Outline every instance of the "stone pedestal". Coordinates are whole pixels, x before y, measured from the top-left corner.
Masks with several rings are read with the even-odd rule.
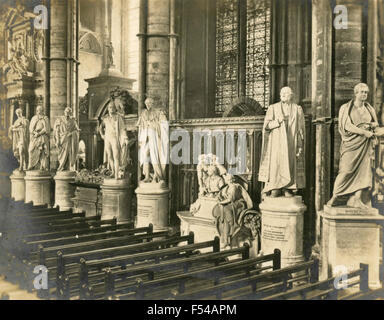
[[[146,183],[140,182],[138,187],[135,191],[137,195],[137,222],[136,227],[142,227],[149,226],[147,225],[152,222],[154,230],[159,231],[164,231],[169,229],[169,199],[170,189],[163,184],[159,183]]]
[[[384,217],[378,214],[378,210],[373,208],[366,210],[357,208],[345,207],[332,207],[325,205],[324,211],[320,213],[322,220],[321,253],[322,264],[321,275],[322,278],[333,276],[341,269],[351,271],[359,268],[360,263],[369,264],[369,286],[374,289],[380,287],[380,258],[381,254],[380,241],[380,235],[381,225],[384,221]]]
[[[194,232],[195,242],[200,242],[209,241],[213,240],[215,236],[220,237],[217,231],[215,220],[212,218],[193,215],[188,211],[180,211],[176,213],[180,220],[180,230],[182,235],[188,235],[190,231]]]
[[[180,211],[176,213],[180,220],[180,230],[182,235],[188,235],[191,230],[194,234],[195,243],[201,242],[210,241],[216,236],[220,237],[217,228],[215,219],[212,213],[214,207],[218,204],[218,199],[206,197],[201,197],[190,207],[193,208],[193,214],[189,211]],[[258,253],[258,238],[253,240],[246,238],[240,240],[250,242],[250,257],[256,257]],[[203,249],[200,251],[210,251],[210,249],[205,250]],[[219,245],[223,248],[223,242]]]
[[[26,171],[25,180],[25,202],[30,202],[32,201],[34,205],[39,205],[48,204],[48,206],[51,206],[51,174],[47,171],[31,170],[33,171]]]
[[[96,184],[89,184],[80,182],[70,183],[75,189],[75,196],[72,200],[74,204],[74,212],[80,212],[85,211],[86,217],[97,216],[101,216],[102,212],[102,196],[101,189],[100,185]]]
[[[266,197],[260,205],[260,210],[262,214],[262,226],[261,249],[264,254],[271,254],[277,247],[281,252],[281,266],[284,267],[304,261],[303,250],[303,227],[304,213],[307,207],[303,204],[301,196],[295,196],[293,197],[278,197],[274,198],[270,197]]]
[[[118,223],[126,223],[133,222],[133,216],[131,210],[131,199],[132,201],[130,181],[129,179],[104,179],[104,182],[101,187],[102,191],[102,220],[108,219],[117,218]]]
[[[23,171],[19,171],[17,168],[12,174],[10,177],[11,183],[11,197],[16,201],[25,201],[25,172]]]
[[[72,171],[58,171],[54,177],[55,183],[55,206],[59,206],[61,211],[67,210],[74,207],[72,199],[75,193],[75,187],[69,183],[71,183],[75,181],[76,172]]]

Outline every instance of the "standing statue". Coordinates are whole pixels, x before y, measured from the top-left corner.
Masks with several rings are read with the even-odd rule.
[[[49,162],[50,150],[49,145],[50,125],[48,117],[44,115],[44,111],[42,106],[37,106],[36,111],[36,115],[32,117],[29,130],[30,134],[29,155],[29,159],[28,170],[40,170],[45,171],[49,170]]]
[[[165,113],[162,109],[154,108],[155,100],[154,98],[147,98],[145,101],[146,108],[141,114],[137,124],[138,128],[139,156],[140,165],[143,167],[143,173],[145,177],[143,181],[145,183],[153,181],[158,182],[165,181],[166,165],[168,160],[169,130],[169,124]],[[150,162],[152,165],[154,173],[152,180],[150,174]]]
[[[15,112],[17,116],[17,120],[14,123],[9,129],[9,136],[11,136],[13,153],[18,160],[20,165],[19,171],[23,171],[27,169],[28,144],[29,140],[29,121],[24,117],[22,113],[22,109],[18,108]]]
[[[114,54],[114,49],[111,41],[108,45],[104,45],[107,47],[107,68],[114,66],[113,56]]]
[[[335,181],[332,198],[329,200],[328,205],[334,206],[338,197],[345,195],[350,195],[348,202],[348,206],[366,209],[371,207],[371,200],[365,200],[362,192],[372,188],[372,165],[374,158],[374,148],[375,136],[384,136],[384,128],[378,128],[379,125],[375,110],[370,104],[366,102],[369,90],[368,86],[363,83],[359,83],[354,88],[355,98],[340,107],[339,114],[339,132],[341,136],[339,171]]]
[[[293,92],[288,86],[281,89],[280,95],[281,101],[268,107],[263,126],[263,141],[261,159],[261,163],[259,173],[259,181],[265,182],[265,186],[263,192],[269,194],[273,197],[280,196],[282,191],[285,197],[292,197],[294,192],[305,187],[305,164],[304,160],[305,132],[305,121],[304,114],[301,107],[291,102]]]
[[[68,106],[64,111],[64,115],[60,117],[55,121],[54,128],[54,140],[55,144],[59,151],[58,157],[59,163],[58,171],[70,170],[74,170],[77,158],[78,151],[79,137],[78,132],[80,131],[78,127],[76,119],[72,115],[72,109]]]
[[[128,149],[129,143],[127,134],[125,128],[124,120],[122,115],[118,113],[115,105],[112,100],[108,105],[108,114],[103,117],[102,122],[99,129],[101,136],[104,141],[104,163],[106,163],[109,170],[111,170],[111,175],[116,179],[124,178],[126,168],[128,160]]]
[[[233,242],[231,241],[242,225],[241,213],[245,212],[246,209],[250,209],[253,207],[253,203],[248,193],[240,184],[236,183],[233,176],[227,173],[224,177],[226,185],[223,187],[218,195],[219,202],[212,212],[213,217],[216,219],[216,227],[221,239],[222,247],[230,246]],[[253,236],[252,235],[249,229],[249,237]]]

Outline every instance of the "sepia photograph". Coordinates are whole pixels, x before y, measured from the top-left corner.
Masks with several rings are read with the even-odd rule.
[[[0,0],[0,300],[120,300],[147,301],[141,319],[157,316],[179,317],[204,315],[239,316],[242,300],[384,300],[384,0]]]

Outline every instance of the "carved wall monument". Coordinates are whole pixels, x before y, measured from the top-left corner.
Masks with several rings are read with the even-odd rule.
[[[197,172],[199,184],[199,197],[191,206],[189,212],[181,211],[177,213],[181,221],[181,230],[183,234],[187,234],[192,230],[195,234],[195,238],[197,242],[205,241],[215,235],[220,236],[221,248],[232,247],[237,247],[246,241],[251,245],[253,255],[257,255],[259,250],[260,222],[260,215],[258,211],[253,210],[253,203],[248,193],[243,185],[244,181],[238,177],[229,174],[218,158],[212,154],[201,154],[199,157],[199,162],[197,166]]]

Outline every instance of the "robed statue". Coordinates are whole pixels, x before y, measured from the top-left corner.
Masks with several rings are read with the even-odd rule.
[[[259,170],[259,180],[265,183],[263,192],[272,197],[280,196],[282,192],[285,197],[292,197],[297,190],[305,187],[305,156],[304,152],[305,140],[305,120],[303,111],[301,107],[291,101],[293,95],[292,91],[288,86],[281,89],[280,95],[281,101],[275,104],[269,106],[265,118],[263,128],[263,138],[260,169]]]
[[[117,179],[122,179],[125,175],[129,158],[128,150],[129,144],[127,133],[125,129],[124,119],[122,115],[118,113],[115,104],[111,101],[108,105],[108,113],[103,118],[99,128],[100,135],[104,141],[104,163],[106,163],[107,167],[110,171],[110,175]]]
[[[224,176],[225,182],[225,186],[219,191],[218,198],[219,203],[214,208],[212,214],[216,221],[216,227],[221,239],[222,247],[230,246],[233,245],[232,240],[241,229],[243,222],[243,216],[247,211],[245,210],[253,208],[253,203],[247,191],[239,184],[235,182],[234,176],[227,174]],[[247,236],[252,237],[251,231],[248,229],[249,235]]]
[[[49,119],[44,113],[43,106],[37,106],[36,111],[36,115],[32,117],[30,124],[29,131],[30,135],[29,152],[29,159],[28,170],[40,170],[45,171],[49,170],[49,165],[50,147],[49,143],[50,127]]]
[[[58,156],[59,166],[57,171],[74,170],[77,158],[79,141],[79,130],[76,119],[72,115],[72,109],[68,106],[64,111],[64,115],[60,117],[55,121],[54,128],[54,140],[55,144],[58,149]]]
[[[375,109],[366,101],[368,95],[369,89],[367,85],[363,83],[359,83],[354,88],[354,98],[340,107],[338,124],[341,137],[340,154],[339,171],[334,184],[333,195],[327,204],[332,206],[336,205],[337,199],[341,196],[349,196],[348,206],[366,209],[371,207],[371,202],[370,195],[367,196],[367,191],[372,189],[374,154],[374,147],[377,142],[376,137],[384,135],[384,128],[379,128],[378,120]]]
[[[139,160],[142,167],[144,178],[143,182],[147,183],[150,182],[165,182],[166,166],[168,161],[169,131],[169,124],[164,110],[154,107],[156,100],[150,97],[145,100],[146,109],[142,111],[137,124],[138,128],[139,156]],[[153,170],[153,175],[151,175],[150,164],[152,164]]]
[[[20,165],[19,168],[20,171],[25,171],[27,168],[28,149],[29,137],[29,120],[23,116],[22,109],[18,108],[15,112],[17,116],[17,120],[10,126],[9,131],[9,136],[12,141],[12,149],[15,156],[18,160]]]

